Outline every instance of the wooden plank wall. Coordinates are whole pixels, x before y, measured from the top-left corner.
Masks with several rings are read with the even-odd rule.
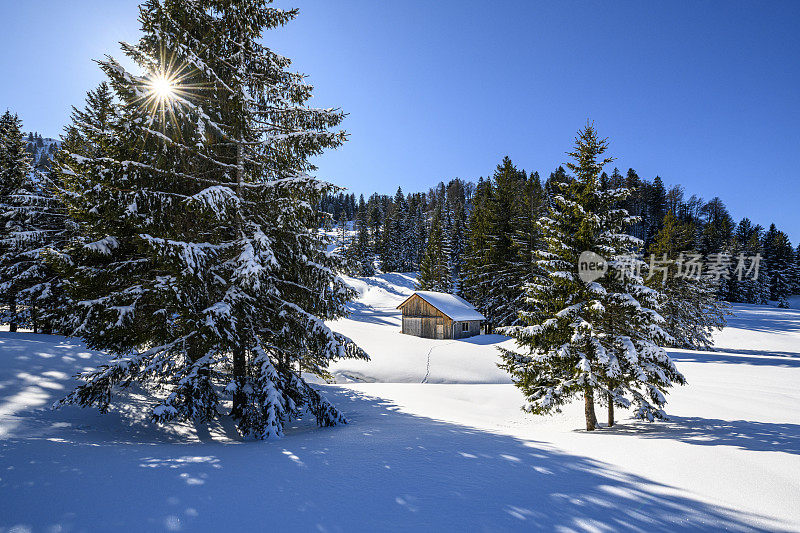
[[[451,319],[442,313],[419,296],[415,294],[409,300],[405,302],[401,308],[402,316],[402,332],[408,334],[428,338],[437,338],[437,326],[442,326],[443,330],[443,338],[447,339],[452,338],[453,328],[453,323]]]

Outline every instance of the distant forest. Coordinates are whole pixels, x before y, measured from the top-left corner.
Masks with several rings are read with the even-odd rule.
[[[459,179],[442,182],[426,192],[405,193],[399,187],[395,195],[372,194],[369,198],[346,193],[327,195],[322,200],[320,209],[330,215],[325,225],[336,230],[347,273],[367,277],[378,271],[419,271],[420,288],[458,294],[476,304],[495,326],[515,324],[525,304],[525,287],[537,274],[533,259],[534,252],[544,248],[535,221],[546,213],[557,182],[571,179],[561,166],[543,180],[537,172],[530,173],[518,168],[506,156],[488,179],[481,178],[475,183]],[[793,249],[788,236],[773,224],[766,228],[746,218],[736,223],[719,196],[707,201],[693,194],[687,198],[684,188],[678,184],[667,189],[659,175],[651,180],[640,177],[633,168],[623,174],[616,167],[610,175],[604,172],[601,176],[601,187],[609,189],[624,187],[633,192],[621,206],[640,219],[626,231],[644,242],[642,253],[650,253],[669,213],[691,231],[694,251],[706,257],[718,257],[727,270],[718,287],[718,298],[732,302],[765,303],[771,300],[786,306],[786,298],[800,291],[800,247]],[[749,258],[760,253],[758,280],[738,279],[734,272],[740,254]]]

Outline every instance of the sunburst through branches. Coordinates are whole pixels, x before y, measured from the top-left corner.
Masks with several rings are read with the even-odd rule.
[[[177,65],[174,56],[169,57],[162,49],[160,63],[153,67],[150,73],[142,78],[142,90],[139,103],[148,113],[152,119],[159,117],[162,129],[167,129],[168,122],[177,123],[176,111],[179,106],[193,107],[193,102],[202,99],[203,85],[192,82],[192,70],[185,65]]]

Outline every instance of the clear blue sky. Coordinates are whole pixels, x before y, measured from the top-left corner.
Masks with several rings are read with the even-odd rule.
[[[486,177],[505,154],[520,167],[546,175],[564,160],[576,130],[590,118],[611,141],[611,151],[623,171],[632,166],[645,178],[661,175],[668,185],[678,183],[707,199],[719,194],[737,220],[744,215],[765,226],[774,221],[797,244],[800,232],[800,2],[578,2],[376,1],[280,0],[277,7],[301,7],[300,17],[286,28],[266,34],[266,44],[294,59],[297,69],[307,73],[316,88],[315,105],[340,107],[350,114],[344,125],[351,135],[346,146],[319,159],[320,176],[359,193],[425,190],[442,179]],[[68,120],[70,105],[81,104],[85,92],[102,79],[92,60],[108,53],[120,57],[117,41],[137,39],[136,2],[120,0],[41,0],[33,2],[0,2],[4,30],[0,35],[0,106],[18,112],[28,128],[56,137]]]

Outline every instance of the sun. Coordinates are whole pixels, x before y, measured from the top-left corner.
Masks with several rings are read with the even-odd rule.
[[[152,95],[160,101],[169,100],[175,97],[176,91],[176,86],[173,80],[167,76],[160,74],[151,79],[149,85]]]

